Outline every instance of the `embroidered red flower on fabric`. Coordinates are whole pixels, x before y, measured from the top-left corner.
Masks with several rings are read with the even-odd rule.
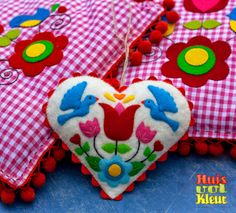
[[[194,87],[198,87],[202,86],[207,83],[208,79],[217,81],[222,80],[226,78],[229,72],[229,67],[225,60],[230,56],[231,52],[230,46],[227,42],[221,41],[212,42],[207,38],[202,36],[198,36],[191,39],[186,43],[180,43],[174,44],[167,49],[166,55],[169,61],[163,64],[161,68],[162,74],[167,77],[172,78],[182,78],[183,83],[189,86]]]
[[[184,0],[184,6],[187,11],[189,11],[199,13],[207,13],[216,12],[225,8],[228,3],[229,0]]]
[[[23,40],[19,42],[15,45],[15,52],[9,59],[9,63],[13,68],[18,69],[22,69],[26,76],[35,76],[41,73],[44,69],[46,67],[52,66],[58,64],[63,59],[63,54],[62,50],[67,46],[68,40],[66,36],[60,36],[56,37],[50,32],[42,32],[44,33],[39,33],[34,36],[32,40]]]

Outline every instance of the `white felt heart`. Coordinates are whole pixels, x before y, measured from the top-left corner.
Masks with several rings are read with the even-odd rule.
[[[68,146],[81,162],[91,173],[101,186],[101,187],[112,199],[123,193],[127,187],[139,177],[142,173],[146,171],[151,164],[159,158],[183,136],[188,129],[191,118],[191,113],[188,102],[179,90],[172,85],[164,82],[154,81],[150,80],[138,82],[131,85],[125,90],[121,92],[116,91],[113,87],[101,80],[93,77],[83,76],[68,79],[60,84],[49,99],[46,112],[49,124],[52,128]]]

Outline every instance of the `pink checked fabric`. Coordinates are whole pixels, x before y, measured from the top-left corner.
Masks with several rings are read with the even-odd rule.
[[[61,1],[55,0],[50,1],[38,0],[4,0],[0,2],[1,13],[0,16],[1,23],[4,27],[6,32],[10,29],[9,22],[12,18],[21,14],[34,14],[37,8],[43,8],[50,9],[53,4],[58,3],[67,8],[66,16],[58,20],[56,16],[51,16],[39,25],[40,27],[27,28],[21,29],[21,36],[15,41],[16,43],[21,40],[30,39],[39,32],[52,31],[55,36],[64,35],[68,37],[69,42],[67,46],[64,50],[64,57],[60,63],[54,66],[45,68],[40,74],[34,77],[26,77],[21,70],[12,70],[7,60],[14,52],[14,42],[8,47],[4,48],[0,48],[0,62],[1,78],[4,78],[3,71],[10,70],[10,72],[8,84],[0,84],[0,121],[1,125],[0,130],[0,178],[15,187],[21,186],[27,179],[37,164],[40,158],[48,149],[54,140],[50,137],[50,130],[43,126],[43,122],[45,117],[41,110],[42,106],[47,100],[47,94],[53,87],[54,89],[60,79],[66,77],[70,77],[73,72],[80,72],[85,74],[95,71],[101,76],[114,64],[124,51],[123,44],[116,38],[112,21],[111,5],[111,1],[97,0],[83,0],[77,1],[65,0]],[[137,3],[131,0],[132,8],[132,13],[131,34],[128,41],[131,42],[141,34],[145,29],[158,15],[162,9],[159,5],[153,2]],[[127,29],[127,25],[129,13],[129,8],[126,1],[116,0],[114,9],[116,14],[118,32],[121,36],[125,36]],[[56,30],[51,29],[52,24],[56,26]],[[59,27],[60,23],[63,27]]]
[[[236,139],[236,55],[236,39],[235,32],[231,31],[229,23],[229,19],[226,15],[230,13],[232,9],[236,7],[236,3],[234,0],[230,0],[225,9],[220,11],[208,14],[193,13],[185,10],[182,0],[176,0],[176,5],[175,10],[180,14],[181,18],[179,22],[176,25],[174,33],[167,38],[162,40],[160,46],[153,48],[152,54],[148,56],[144,56],[144,61],[140,67],[129,67],[126,74],[127,84],[131,83],[132,79],[137,78],[145,79],[154,75],[158,77],[158,79],[163,80],[167,78],[161,74],[160,68],[163,63],[167,61],[165,53],[169,46],[170,46],[174,43],[182,42],[186,42],[191,38],[198,35],[206,36],[212,41],[222,40],[226,41],[230,44],[232,51],[230,58],[228,58],[227,62],[230,68],[230,72],[226,79],[221,81],[216,81],[208,80],[207,84],[199,88],[194,88],[184,85],[181,79],[171,79],[176,87],[184,87],[186,91],[188,99],[194,103],[193,115],[196,121],[196,125],[190,129],[189,135],[195,137],[215,138],[224,139]],[[194,20],[206,20],[208,19],[214,19],[222,23],[222,25],[215,29],[208,30],[202,29],[192,31],[183,27],[184,23]]]

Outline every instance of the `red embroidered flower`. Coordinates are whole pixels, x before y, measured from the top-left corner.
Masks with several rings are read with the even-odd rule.
[[[161,69],[164,76],[171,78],[182,78],[183,83],[192,87],[199,87],[205,84],[209,79],[217,81],[222,80],[226,78],[229,72],[229,67],[225,61],[229,57],[231,53],[231,49],[228,43],[221,41],[212,42],[207,38],[202,36],[198,36],[191,39],[186,43],[178,43],[170,46],[166,53],[166,55],[169,61],[163,64]]]
[[[215,12],[224,9],[228,3],[229,0],[184,0],[184,6],[187,11],[189,11],[199,13],[206,13]]]
[[[35,35],[32,40],[23,40],[19,42],[15,45],[15,53],[11,56],[9,60],[9,64],[16,69],[22,69],[26,76],[35,76],[42,72],[46,66],[52,66],[58,64],[63,59],[63,54],[62,50],[67,46],[68,40],[66,36],[60,36],[56,37],[50,32],[44,32]]]
[[[101,103],[100,104],[104,111],[105,116],[104,119],[104,130],[107,137],[113,140],[117,141],[121,141],[128,140],[131,136],[133,131],[134,117],[136,110],[141,106],[137,105],[134,105],[130,106],[122,111],[123,112],[118,111],[114,108],[107,104]]]

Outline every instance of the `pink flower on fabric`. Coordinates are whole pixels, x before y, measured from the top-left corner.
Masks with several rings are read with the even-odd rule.
[[[144,143],[145,144],[146,144],[152,141],[156,134],[156,131],[153,130],[153,132],[150,128],[150,127],[144,125],[144,122],[141,122],[136,131],[136,136],[140,142]]]
[[[94,137],[98,135],[100,131],[100,129],[99,124],[97,118],[92,119],[94,120],[89,120],[84,123],[80,122],[79,125],[79,126],[81,130],[84,135],[90,138],[90,137]]]

